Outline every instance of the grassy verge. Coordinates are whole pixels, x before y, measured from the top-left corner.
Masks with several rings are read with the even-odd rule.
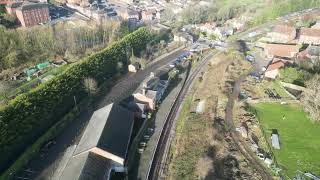
[[[173,157],[170,164],[169,171],[169,179],[197,179],[196,171],[197,165],[199,159],[207,149],[208,144],[207,139],[207,131],[208,125],[206,121],[205,116],[201,115],[191,114],[189,113],[192,103],[192,97],[188,96],[185,101],[183,108],[177,123],[177,127],[174,141],[172,144],[170,151],[170,156]]]
[[[272,129],[277,129],[280,137],[281,149],[272,151],[275,156],[277,161],[284,173],[290,177],[294,177],[297,170],[311,172],[318,175],[320,174],[320,154],[316,152],[320,149],[319,139],[320,135],[320,125],[312,123],[307,117],[303,110],[297,105],[282,105],[275,103],[261,103],[254,106],[262,128],[267,136],[267,140],[270,144],[270,137]],[[285,115],[285,119],[281,118]]]
[[[12,179],[15,173],[17,172],[27,165],[30,160],[38,154],[44,144],[55,137],[62,132],[64,128],[75,119],[75,117],[79,115],[79,111],[75,108],[72,110],[67,114],[58,122],[53,126],[43,135],[33,144],[4,172],[0,177],[1,180],[5,180]],[[80,103],[83,104],[87,102],[85,102]]]
[[[271,86],[281,97],[286,98],[290,98],[290,97],[286,92],[282,86],[279,81],[273,81],[272,83],[271,81]]]

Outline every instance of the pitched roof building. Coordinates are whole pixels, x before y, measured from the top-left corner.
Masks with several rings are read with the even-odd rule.
[[[134,121],[134,117],[133,113],[118,105],[110,104],[94,112],[89,122],[79,143],[76,148],[72,157],[67,164],[60,177],[60,180],[87,180],[91,179],[100,180],[109,179],[110,173],[112,169],[120,168],[125,166],[125,159],[126,159]]]
[[[320,29],[312,28],[301,28],[300,30],[299,43],[308,44],[316,45],[320,45]]]
[[[282,61],[280,60],[275,62],[271,64],[270,64],[265,72],[265,77],[271,79],[276,79],[279,74],[279,70],[284,67],[285,67],[285,63]]]
[[[17,18],[18,18],[22,26],[27,27],[33,26],[36,25],[43,23],[48,23],[46,22],[50,21],[49,13],[48,4],[44,3],[37,3],[25,1],[22,5],[15,10]]]
[[[295,39],[296,37],[296,29],[294,27],[283,25],[277,25],[273,28],[272,32],[268,33],[268,35],[267,35],[271,40],[272,42],[287,43]]]
[[[265,49],[265,53],[268,58],[279,57],[293,58],[294,57],[299,53],[299,47],[295,45],[291,45],[273,44],[266,44]]]

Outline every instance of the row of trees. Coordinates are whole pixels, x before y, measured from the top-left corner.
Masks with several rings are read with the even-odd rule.
[[[307,90],[304,92],[303,92],[302,96],[301,101],[303,104],[305,111],[309,113],[310,116],[313,121],[320,122],[320,75],[318,74],[316,74],[309,80],[306,83]]]
[[[172,25],[178,25],[176,26],[187,24],[202,23],[210,21],[218,21],[223,22],[227,20],[237,16],[247,11],[254,10],[258,7],[255,7],[261,2],[260,0],[252,2],[250,1],[244,1],[224,0],[213,0],[207,5],[196,5],[190,6],[183,10],[181,14],[181,18],[179,20],[172,10],[168,9],[165,10],[163,16],[163,22],[168,20],[173,21]]]
[[[229,19],[245,14],[249,15],[253,18],[249,23],[256,25],[267,22],[268,20],[272,20],[280,16],[293,12],[309,8],[320,7],[320,1],[318,0],[256,0],[237,0],[239,1],[231,0],[211,0],[207,5],[203,5],[199,4],[190,6],[183,10],[183,11],[179,20],[172,10],[166,9],[163,15],[163,21],[172,21],[171,26],[180,26],[186,24],[202,23],[210,21],[217,21],[222,23]]]
[[[26,29],[25,28],[14,30],[8,30],[4,27],[0,27],[0,71],[12,68],[23,67],[43,61],[55,55],[59,55],[67,58],[72,61],[76,61],[86,55],[101,49],[107,44],[119,39],[124,34],[120,31],[121,23],[114,21],[110,21],[106,22],[103,22],[99,25],[94,23],[90,24],[81,25],[79,21],[76,26],[67,22],[44,26],[38,26]]]
[[[23,151],[62,117],[67,112],[74,106],[73,101],[74,97],[80,100],[88,95],[85,90],[84,85],[88,84],[88,80],[83,80],[89,78],[93,79],[99,84],[108,82],[112,83],[112,78],[119,74],[127,72],[127,66],[130,54],[127,52],[133,51],[134,55],[138,56],[146,47],[147,43],[152,39],[152,35],[145,27],[140,29],[126,36],[122,39],[113,43],[106,48],[99,52],[95,53],[79,62],[72,65],[64,72],[47,83],[41,85],[27,93],[19,95],[5,106],[0,108],[0,171],[6,169]]]

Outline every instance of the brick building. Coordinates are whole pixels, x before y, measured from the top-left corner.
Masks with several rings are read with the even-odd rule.
[[[51,20],[50,19],[49,13],[48,4],[44,3],[37,3],[25,1],[17,9],[16,7],[15,13],[22,26],[27,27],[33,26],[36,25],[43,23],[46,23]]]

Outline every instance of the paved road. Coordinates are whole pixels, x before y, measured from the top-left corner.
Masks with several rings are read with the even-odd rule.
[[[30,162],[22,172],[18,173],[16,179],[26,178],[31,179],[53,179],[53,173],[57,168],[61,168],[61,161],[63,161],[63,157],[70,156],[71,153],[66,153],[66,149],[68,152],[72,151],[72,147],[77,144],[81,136],[86,125],[92,114],[92,110],[90,111],[87,107],[83,107],[80,114],[78,118],[71,123],[66,128],[59,136],[55,138],[56,144],[50,148],[48,152],[40,155],[32,160]],[[145,69],[135,74],[128,75],[120,80],[111,90],[104,98],[103,96],[97,106],[99,108],[104,106],[112,102],[118,102],[125,98],[133,92],[139,85],[150,73],[155,71],[168,64],[187,50],[178,50],[162,58],[151,64]]]

